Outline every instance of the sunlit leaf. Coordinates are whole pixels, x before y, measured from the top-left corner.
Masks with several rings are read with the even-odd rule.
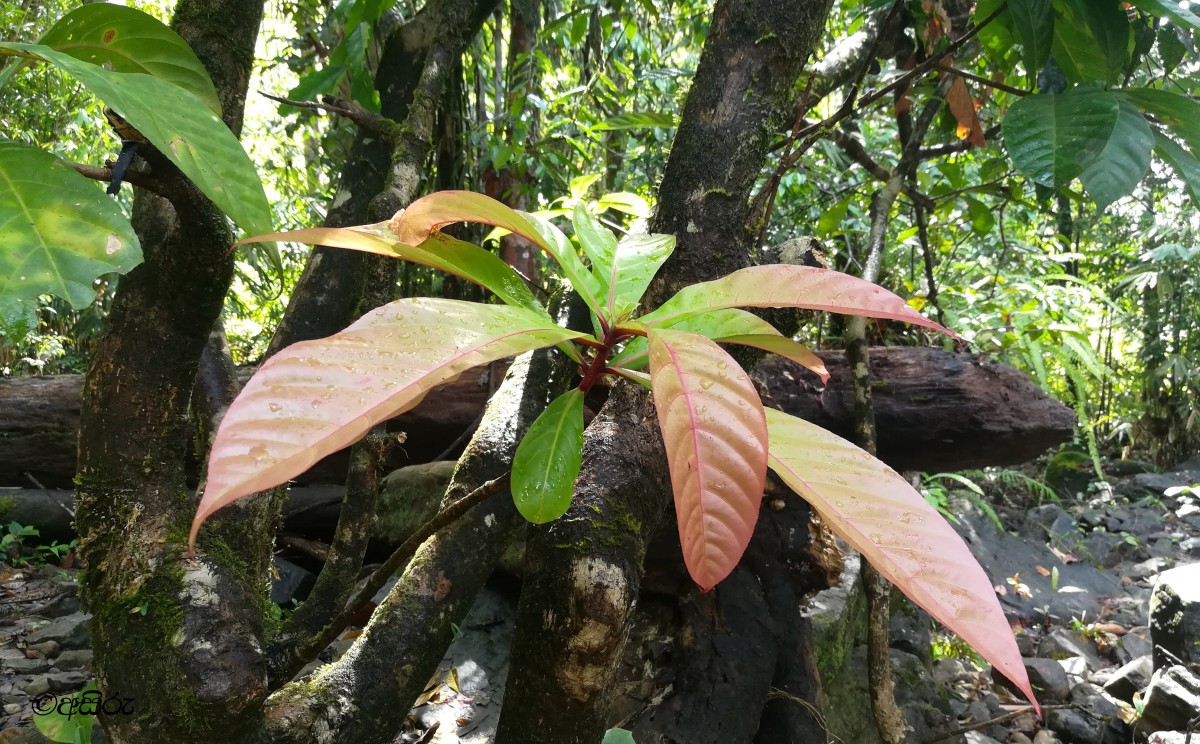
[[[1081,182],[1101,210],[1118,199],[1132,192],[1149,169],[1154,140],[1153,133],[1143,114],[1127,101],[1121,99],[1114,129],[1103,149],[1079,176]]]
[[[650,331],[650,368],[655,404],[665,443],[685,564],[694,581],[706,592],[728,575],[738,563],[753,533],[762,497],[766,468],[767,434],[762,404],[750,378],[724,350],[700,334],[665,329]]]
[[[1130,25],[1128,17],[1119,0],[1071,0],[1070,4],[1076,14],[1083,18],[1093,38],[1105,57],[1107,65],[1107,75],[1103,77],[1109,82],[1117,82],[1124,70],[1129,52]]]
[[[677,122],[673,114],[646,112],[631,112],[629,113],[615,115],[591,127],[594,130],[620,130],[654,128],[667,128],[676,126]]]
[[[1181,180],[1185,183],[1195,205],[1200,206],[1200,161],[1185,149],[1163,134],[1155,132],[1155,152],[1173,168]]]
[[[830,376],[823,360],[805,346],[776,332],[775,334],[754,334],[729,336],[717,339],[719,342],[754,347],[783,357],[798,364],[815,373],[820,377],[823,384],[827,382]]]
[[[51,63],[78,81],[139,131],[190,179],[220,209],[250,234],[270,232],[272,219],[271,211],[254,166],[236,138],[219,118],[196,97],[178,86],[155,77],[137,73],[116,73],[39,45],[0,42],[0,51],[36,57]]]
[[[597,282],[584,265],[570,242],[562,232],[548,222],[530,214],[518,212],[485,195],[464,191],[440,191],[417,200],[390,221],[387,225],[400,241],[412,245],[418,245],[443,226],[459,222],[473,222],[492,225],[522,236],[540,247],[556,260],[576,290],[594,312],[599,313],[601,309],[600,290]]]
[[[594,272],[602,282],[606,280],[615,259],[617,240],[613,233],[601,224],[589,210],[583,201],[578,201],[573,211],[572,220],[576,239],[592,264]]]
[[[583,410],[584,395],[576,388],[563,394],[553,401],[534,422],[518,446],[513,459],[511,482],[511,491],[518,510],[529,522],[540,524],[556,519],[567,511],[572,499],[575,481],[581,469],[584,423]]]
[[[1133,88],[1120,91],[1119,95],[1141,109],[1155,116],[1185,143],[1194,152],[1200,152],[1200,103],[1184,95],[1163,90],[1147,88]]]
[[[959,535],[906,480],[878,460],[851,443],[811,423],[774,410],[766,410],[770,439],[770,466],[790,488],[806,499],[833,531],[863,555],[883,575],[913,601],[962,638],[1009,679],[1036,705],[1035,699],[1015,640],[989,579]]]
[[[1017,168],[1037,183],[1050,187],[1065,186],[1080,175],[1101,153],[1114,135],[1120,110],[1120,98],[1115,94],[1093,90],[1076,90],[1064,94],[1027,96],[1012,105],[1002,124],[1005,146]]]
[[[1165,17],[1184,27],[1189,27],[1194,30],[1200,30],[1200,16],[1191,10],[1191,3],[1175,0],[1130,0],[1131,4],[1159,16]]]
[[[663,323],[664,327],[696,333],[717,341],[729,336],[760,334],[780,334],[770,323],[744,310],[729,308],[674,319]],[[630,369],[639,369],[647,365],[648,345],[646,337],[637,337],[630,340],[620,352],[612,358],[611,364],[619,364]],[[641,329],[640,321],[626,325]]]
[[[473,244],[458,240],[443,233],[435,233],[417,247],[400,242],[386,222],[369,225],[341,228],[312,228],[254,236],[239,241],[237,245],[255,242],[282,241],[341,248],[394,257],[435,268],[460,277],[489,289],[507,304],[532,310],[548,317],[545,310],[525,283],[508,264],[490,252]]]
[[[248,382],[223,418],[212,447],[204,493],[193,522],[190,543],[207,516],[238,498],[279,485],[302,473],[320,459],[360,439],[371,426],[414,407],[431,388],[457,378],[465,370],[501,358],[575,338],[581,334],[551,325],[547,319],[525,309],[434,298],[409,298],[387,304],[367,314],[345,330],[328,338],[293,344],[269,359]]]
[[[791,307],[903,321],[953,335],[946,329],[916,312],[899,297],[869,282],[833,270],[793,265],[765,265],[741,269],[719,279],[685,287],[660,307],[638,320],[649,326],[663,326],[671,321],[692,315],[731,307]]]
[[[118,205],[95,182],[83,177],[58,158],[36,147],[0,140],[0,251],[0,311],[10,332],[18,336],[18,326],[25,327],[40,294],[55,294],[79,309],[90,305],[97,297],[93,282],[104,273],[124,273],[143,261],[138,238]]]
[[[39,39],[37,43],[94,65],[109,65],[113,71],[121,73],[143,73],[173,83],[197,96],[215,113],[220,114],[221,108],[215,88],[204,66],[188,44],[172,29],[146,12],[123,5],[99,2],[82,5],[63,16]]]

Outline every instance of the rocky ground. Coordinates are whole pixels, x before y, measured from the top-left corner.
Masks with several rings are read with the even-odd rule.
[[[1166,474],[1142,473],[1110,478],[1110,483],[1057,503],[992,495],[1003,529],[968,499],[952,503],[957,527],[991,577],[1014,629],[1045,715],[1040,722],[1004,685],[978,666],[962,646],[932,631],[927,616],[900,600],[893,615],[893,668],[912,742],[1115,744],[1200,744],[1200,494],[1185,489],[1200,482],[1199,457]],[[74,570],[57,567],[10,567],[0,564],[0,742],[45,742],[31,726],[33,705],[54,695],[80,690],[90,678],[87,620],[75,596]],[[482,595],[410,720],[410,730],[396,741],[483,743],[489,741],[499,712],[515,605],[511,592],[492,588]],[[850,559],[843,584],[814,598],[805,612],[816,633],[825,680],[830,740],[853,744],[875,744],[878,740],[865,710],[865,651],[845,629],[859,599],[854,587],[855,561]],[[280,599],[306,581],[303,571],[285,564],[275,593]]]

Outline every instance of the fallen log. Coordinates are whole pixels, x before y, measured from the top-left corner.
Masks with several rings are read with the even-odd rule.
[[[1073,412],[1041,391],[1023,373],[987,357],[926,348],[892,347],[871,350],[876,381],[875,400],[880,457],[898,470],[934,471],[1020,463],[1071,437],[1075,424]],[[73,478],[82,375],[0,380],[0,486],[70,488]],[[403,446],[396,448],[389,469],[429,461],[443,455],[475,423],[491,390],[487,367],[467,372],[457,380],[433,389],[418,407],[390,421],[389,430],[408,434]],[[852,396],[848,369],[842,352],[820,352],[832,376],[824,392],[815,376],[782,358],[768,358],[753,373],[783,410],[819,424],[846,437],[851,434]],[[339,482],[345,471],[345,454],[327,457],[299,481],[307,483]],[[495,374],[503,374],[503,365],[496,365]]]

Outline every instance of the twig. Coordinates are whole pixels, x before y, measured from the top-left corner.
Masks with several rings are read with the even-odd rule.
[[[294,653],[308,662],[330,643],[334,641],[392,576],[410,560],[420,546],[430,537],[457,520],[473,507],[507,486],[511,472],[507,472],[502,476],[487,482],[443,509],[422,525],[399,546],[380,567],[369,576],[364,585],[347,603],[344,609],[327,625],[322,633],[304,644],[298,645]]]
[[[138,171],[126,171],[123,175],[123,180],[148,190],[169,199],[172,195],[169,190],[157,179],[151,173]],[[90,179],[107,183],[112,181],[113,174],[113,167],[102,167],[70,161],[65,161],[70,167],[82,175]]]
[[[75,511],[60,501],[30,472],[23,473],[29,481],[37,488],[53,503],[68,513],[74,520],[75,516]]]
[[[820,709],[810,702],[787,692],[771,686],[766,697],[768,700],[775,699],[780,699],[795,703],[805,708],[813,717],[824,732],[835,741],[842,742],[842,740],[830,731],[827,722]]]
[[[1021,89],[1013,87],[1001,82],[995,81],[949,65],[938,62],[932,65],[932,68],[942,72],[959,76],[985,86],[989,87],[1018,96],[1024,97],[1031,94],[1031,91]]]
[[[332,96],[323,96],[321,102],[298,101],[272,95],[263,91],[259,91],[262,96],[282,104],[312,111],[325,111],[346,117],[360,127],[379,135],[384,136],[388,134],[385,124],[387,119],[381,115],[366,109],[355,101],[343,99]]]
[[[926,740],[925,744],[932,744],[959,736],[969,732],[1006,722],[1019,717],[1034,710],[1032,706],[1026,706],[1017,710],[1011,711],[995,718],[975,723],[955,729]],[[1073,709],[1084,707],[1079,703],[1058,705],[1049,705],[1041,707],[1043,711]]]

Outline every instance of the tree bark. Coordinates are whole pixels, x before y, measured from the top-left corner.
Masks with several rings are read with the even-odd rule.
[[[196,503],[184,480],[189,424],[189,406],[202,351],[219,315],[233,272],[232,237],[224,215],[162,157],[149,154],[157,178],[172,179],[184,197],[172,202],[136,191],[133,220],[147,260],[121,280],[105,333],[92,357],[82,394],[76,500],[83,574],[81,596],[92,617],[92,636],[98,685],[106,694],[135,698],[133,715],[101,717],[111,742],[143,742],[211,740],[239,741],[254,735],[257,707],[264,697],[262,589],[268,579],[271,542],[260,538],[270,533],[279,504],[263,498],[246,500],[214,522],[208,534],[212,558],[188,561],[182,547]],[[239,132],[262,6],[261,0],[182,0],[175,9],[173,27],[195,50],[214,81],[229,129]]]
[[[642,390],[620,385],[590,427],[576,497],[564,518],[531,530],[527,544],[525,576],[507,691],[497,735],[499,744],[596,742],[609,722],[611,697],[630,609],[638,594],[644,548],[670,502],[665,461],[650,399]],[[684,285],[716,277],[747,265],[753,242],[746,229],[749,193],[763,164],[772,131],[777,131],[790,99],[790,91],[822,29],[829,4],[734,0],[719,2],[664,175],[653,232],[676,234],[680,244],[646,296],[651,308]],[[548,694],[557,696],[556,706],[543,704]]]

